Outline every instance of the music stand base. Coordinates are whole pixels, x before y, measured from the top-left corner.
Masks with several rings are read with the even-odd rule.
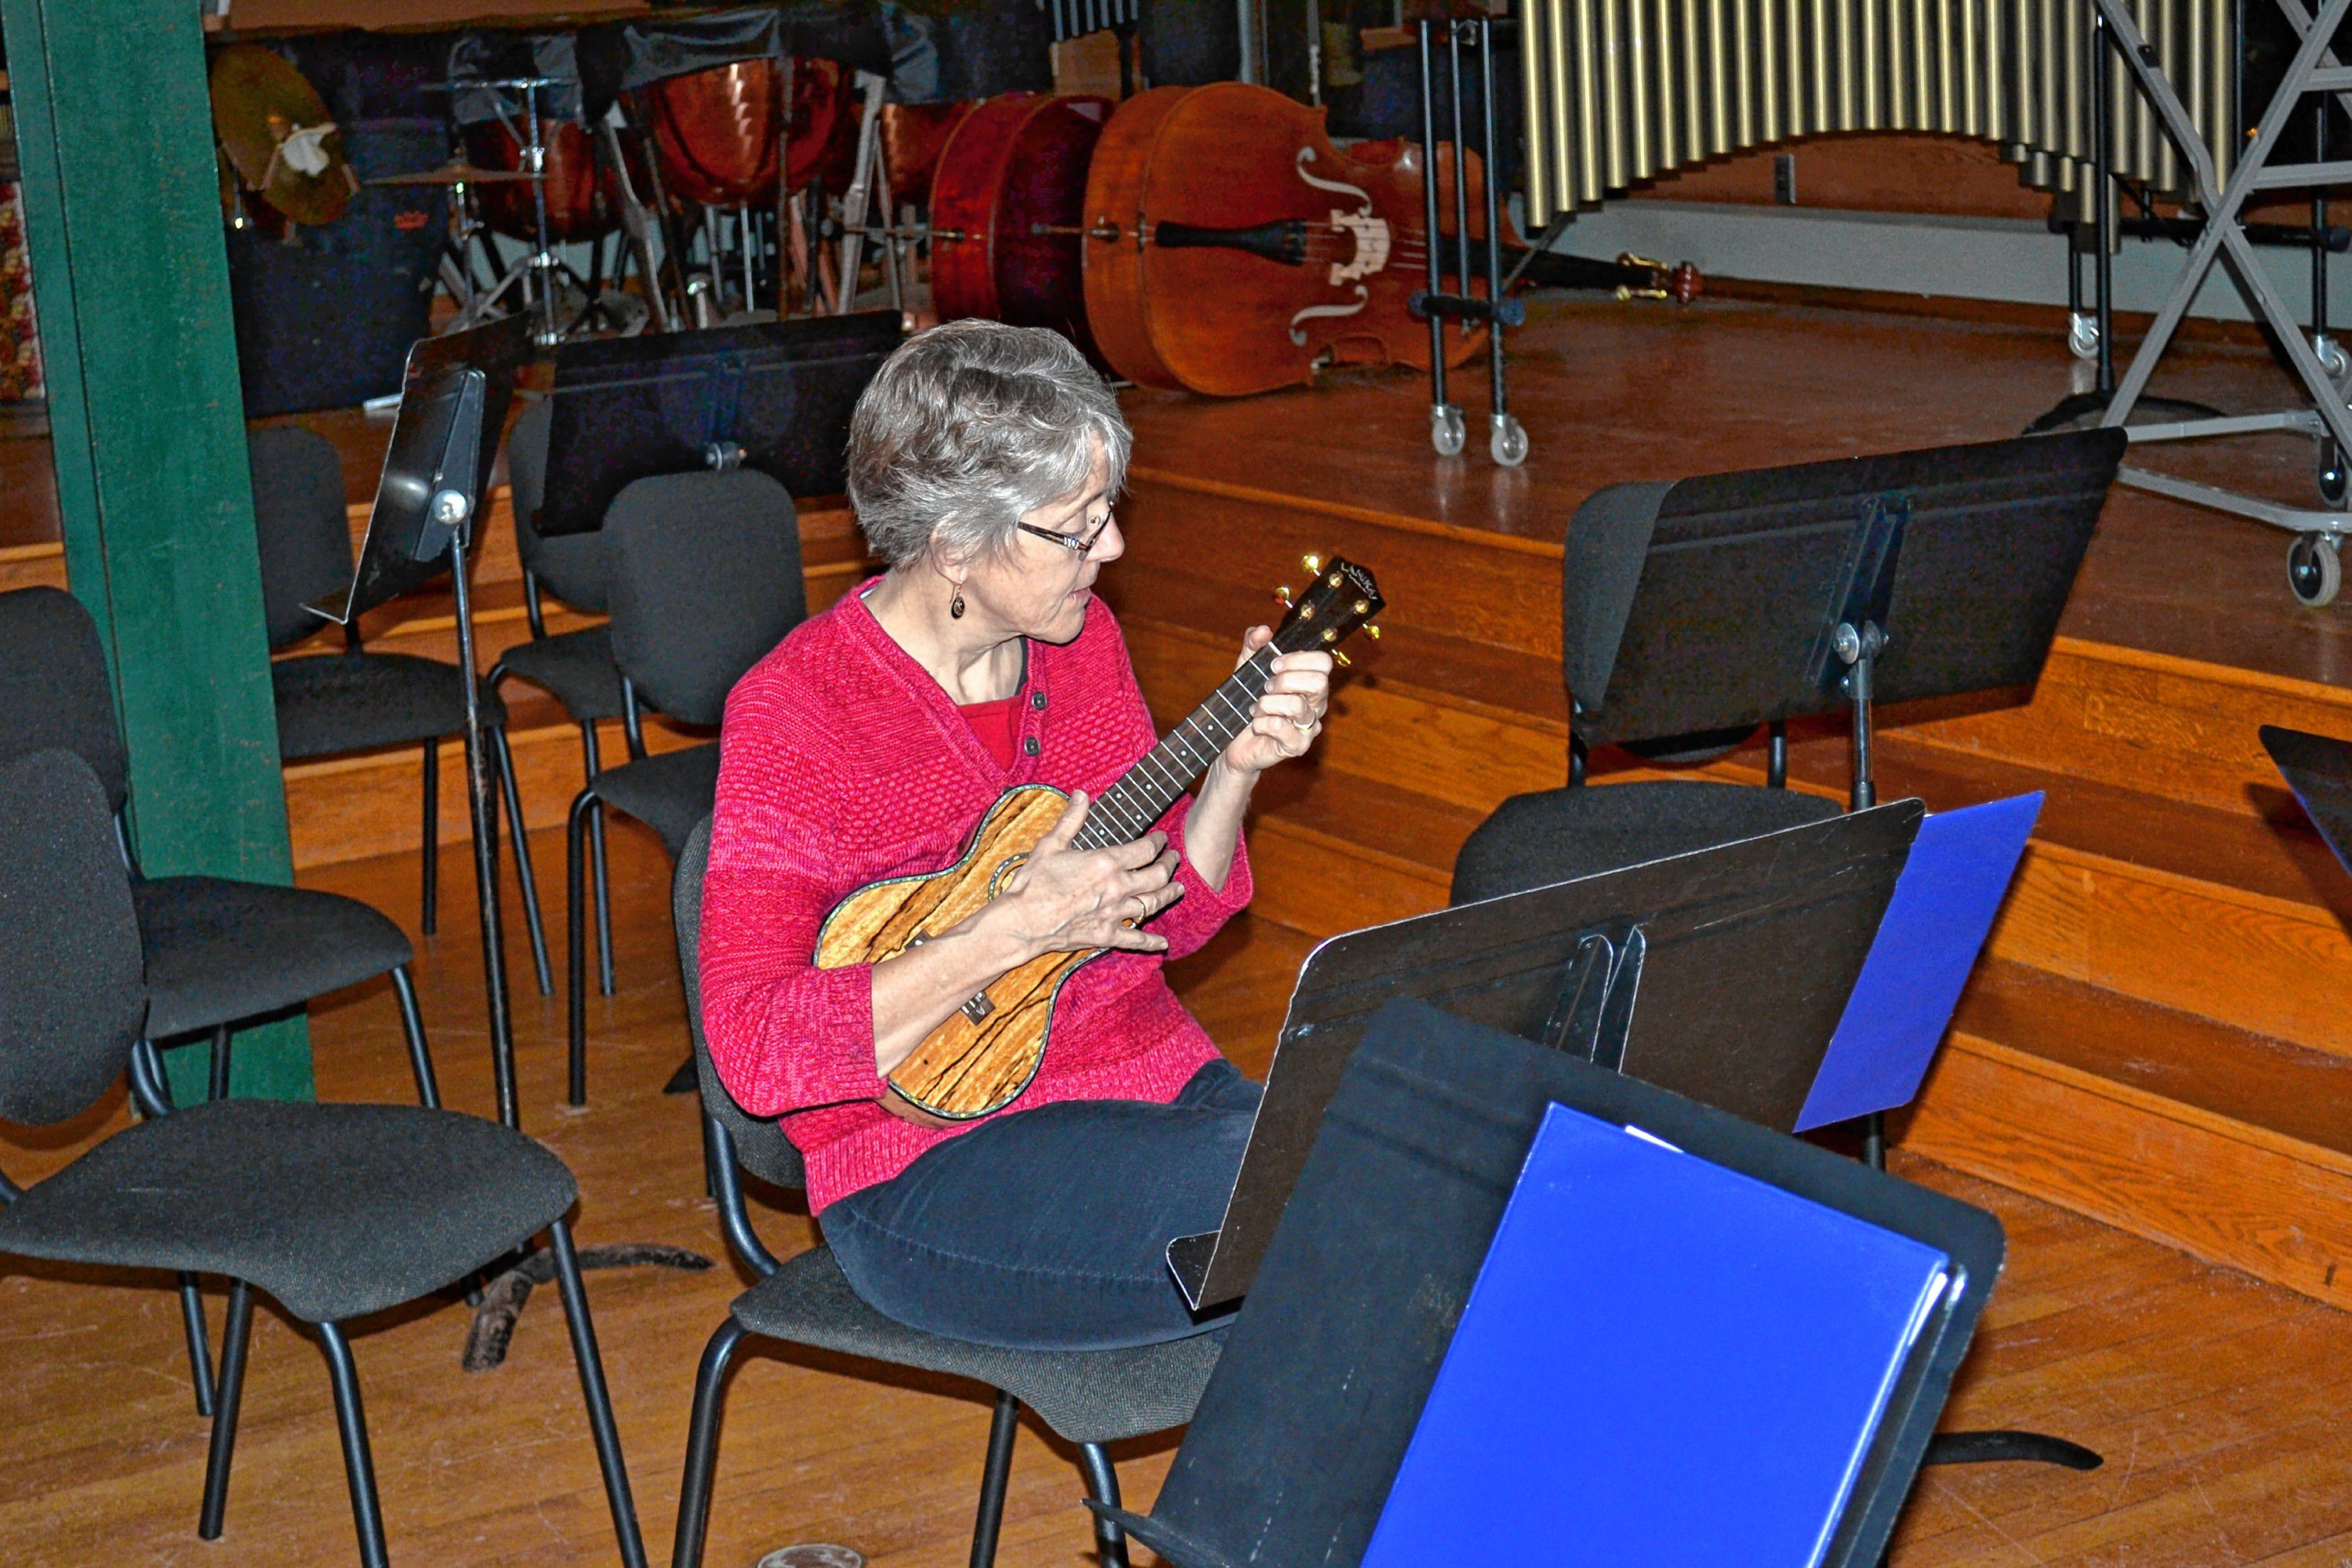
[[[530,1248],[481,1289],[461,1358],[461,1368],[467,1373],[489,1371],[501,1364],[521,1310],[535,1289],[555,1279],[553,1255],[545,1249]],[[688,1249],[651,1243],[624,1243],[578,1248],[577,1258],[582,1270],[627,1267],[654,1267],[690,1272],[703,1272],[714,1267],[712,1258]]]

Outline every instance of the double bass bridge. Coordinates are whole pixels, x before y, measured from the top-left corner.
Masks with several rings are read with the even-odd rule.
[[[1335,288],[1378,273],[1387,266],[1391,246],[1391,231],[1386,220],[1369,214],[1349,214],[1334,208],[1329,216],[1332,230],[1351,235],[1355,249],[1347,263],[1332,262],[1328,279]]]

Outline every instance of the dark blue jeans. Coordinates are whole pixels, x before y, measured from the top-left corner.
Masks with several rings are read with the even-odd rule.
[[[1020,1348],[1105,1350],[1181,1338],[1218,1325],[1225,1316],[1194,1318],[1169,1271],[1163,1251],[1171,1237],[1213,1230],[1221,1224],[1259,1100],[1260,1088],[1222,1059],[1199,1070],[1171,1105],[1118,1100],[1065,1102],[1001,1115],[972,1131],[931,1147],[898,1176],[835,1202],[819,1217],[825,1237],[859,1296],[899,1322],[955,1338]]]

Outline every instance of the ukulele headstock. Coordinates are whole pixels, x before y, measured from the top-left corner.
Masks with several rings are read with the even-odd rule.
[[[1275,633],[1271,646],[1282,652],[1299,652],[1321,648],[1330,651],[1341,666],[1349,662],[1336,646],[1360,628],[1377,641],[1381,629],[1371,623],[1385,603],[1370,571],[1342,558],[1309,554],[1301,559],[1301,568],[1312,574],[1305,590],[1296,595],[1287,584],[1276,589],[1276,596],[1289,610]]]

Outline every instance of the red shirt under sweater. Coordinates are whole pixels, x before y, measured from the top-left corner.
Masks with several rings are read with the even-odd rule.
[[[1155,743],[1155,732],[1115,621],[1100,600],[1091,600],[1084,631],[1066,647],[1030,642],[1013,766],[1000,765],[940,686],[888,637],[866,607],[860,588],[796,629],[734,689],[727,706],[699,953],[704,1022],[715,1067],[735,1100],[754,1115],[777,1115],[806,1162],[812,1210],[896,1175],[932,1144],[970,1128],[917,1128],[876,1103],[886,1086],[875,1070],[871,965],[818,971],[809,963],[823,919],[842,897],[877,879],[943,868],[955,860],[988,807],[1007,787],[1036,781],[1099,795]],[[1061,1100],[1171,1100],[1217,1049],[1164,982],[1160,954],[1109,952],[1077,970],[1061,990],[1041,1071],[1007,1114]],[[1251,897],[1247,859],[1238,845],[1224,892],[1212,890],[1186,860],[1177,872],[1185,895],[1152,923],[1177,957],[1197,949]],[[1186,796],[1160,822],[1181,854]]]

